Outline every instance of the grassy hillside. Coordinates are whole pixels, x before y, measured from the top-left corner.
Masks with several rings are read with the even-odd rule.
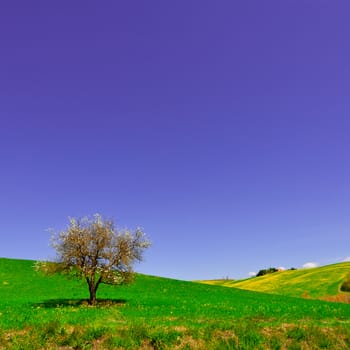
[[[282,271],[258,277],[250,278],[245,280],[231,281],[220,280],[208,281],[204,281],[204,283],[229,287],[233,287],[248,290],[277,294],[299,297],[305,296],[313,298],[324,298],[338,295],[340,286],[344,280],[346,276],[350,271],[350,261],[342,263],[308,269]]]
[[[283,349],[318,349],[322,348],[335,349],[346,349],[350,347],[350,305],[278,296],[230,288],[226,288],[149,276],[138,275],[135,283],[128,286],[116,287],[102,285],[97,297],[102,299],[97,307],[91,307],[84,301],[88,296],[87,289],[83,281],[67,280],[63,276],[45,277],[33,271],[33,261],[0,259],[0,349],[139,349]]]

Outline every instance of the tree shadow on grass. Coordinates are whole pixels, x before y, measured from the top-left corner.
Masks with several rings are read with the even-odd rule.
[[[82,306],[91,307],[99,307],[120,306],[126,304],[127,300],[123,299],[97,299],[97,303],[93,306],[89,304],[87,299],[51,299],[38,303],[34,303],[33,305],[34,307],[49,308],[72,307],[78,307]]]

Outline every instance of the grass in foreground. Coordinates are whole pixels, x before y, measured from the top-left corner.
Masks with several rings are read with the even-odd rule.
[[[330,300],[339,298],[340,302],[342,300],[341,295],[346,302],[348,293],[340,293],[340,286],[345,279],[350,270],[350,262],[346,262],[315,268],[283,271],[243,280],[229,281],[222,280],[210,281],[203,281],[203,283],[214,285],[218,285],[268,293],[298,297],[321,298]]]
[[[266,294],[148,276],[138,275],[135,283],[129,286],[117,287],[101,285],[98,295],[101,301],[97,307],[91,307],[84,301],[87,297],[87,290],[84,281],[68,280],[59,276],[47,278],[35,273],[32,267],[35,262],[20,260],[0,259],[0,349],[194,349],[350,349],[350,305],[300,299]]]

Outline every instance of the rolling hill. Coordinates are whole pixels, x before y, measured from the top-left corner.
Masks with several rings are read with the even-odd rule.
[[[97,295],[100,301],[96,307],[89,306],[86,302],[88,295],[87,287],[83,280],[68,280],[62,276],[46,277],[35,272],[33,268],[34,262],[26,260],[0,259],[0,349],[172,349],[302,349],[346,349],[350,347],[350,305],[261,293],[234,288],[227,288],[145,275],[137,275],[135,283],[123,286],[116,286],[101,285]]]
[[[289,270],[277,272],[258,277],[255,277],[243,280],[222,280],[200,281],[207,284],[238,288],[246,290],[277,294],[296,297],[327,298],[331,299],[342,294],[339,290],[340,286],[345,279],[346,275],[350,272],[350,262],[345,262],[314,268],[295,270]]]

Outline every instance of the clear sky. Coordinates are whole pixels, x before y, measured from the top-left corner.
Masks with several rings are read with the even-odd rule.
[[[119,227],[142,226],[153,243],[144,262],[136,267],[139,272],[182,279],[241,278],[269,266],[299,267],[306,263],[326,264],[341,261],[350,255],[350,6],[348,1],[224,1],[38,1],[1,1],[0,10],[0,257],[43,259],[53,256],[46,228],[65,229],[69,216],[78,217],[97,213],[114,218]]]

